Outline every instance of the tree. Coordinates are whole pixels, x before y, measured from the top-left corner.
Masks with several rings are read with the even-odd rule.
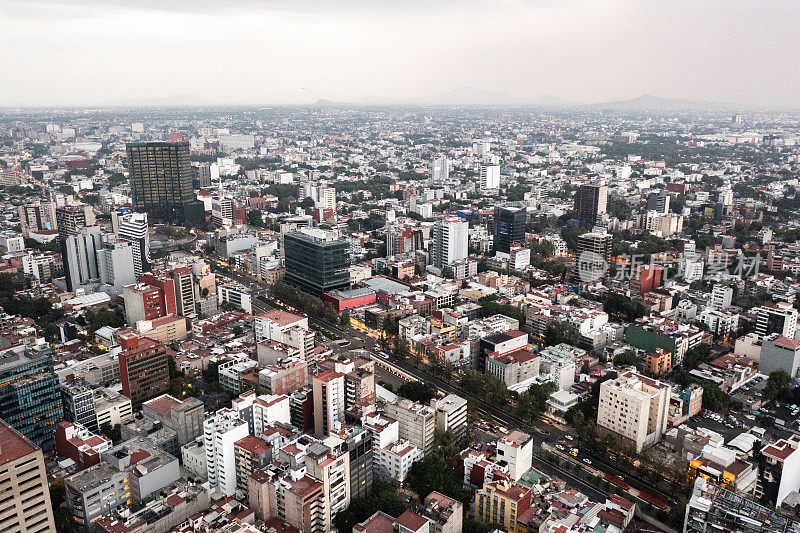
[[[547,326],[544,336],[544,346],[552,346],[564,343],[577,347],[581,340],[581,336],[579,330],[572,324],[566,321],[552,320]]]
[[[248,222],[251,226],[262,227],[264,226],[263,216],[261,211],[255,209],[251,209],[247,214],[248,218]]]
[[[625,366],[629,365],[636,366],[637,369],[641,369],[643,365],[641,360],[634,350],[627,350],[615,356],[613,361],[616,366]]]
[[[455,276],[454,272],[452,268],[448,266],[449,267],[444,267],[441,272],[442,273],[442,277],[450,279],[453,279]]]
[[[236,337],[240,337],[243,333],[243,328],[239,325],[237,325],[232,328],[232,332]]]
[[[437,386],[430,382],[409,381],[404,383],[397,389],[396,393],[401,396],[410,400],[427,405],[437,394]]]
[[[780,394],[784,392],[791,383],[791,378],[788,373],[783,370],[776,370],[771,372],[768,378],[764,391],[765,398],[770,401],[776,399]]]
[[[460,450],[455,436],[451,430],[444,432],[437,430],[435,436],[435,442],[433,452],[420,461],[413,464],[408,474],[407,484],[418,495],[422,498],[435,491],[468,504],[470,495],[463,488],[463,464],[460,457]]]
[[[610,315],[630,321],[633,321],[644,316],[648,313],[643,306],[634,302],[629,298],[619,293],[614,293],[607,297],[603,305],[603,310]]]
[[[345,309],[346,310],[342,310],[339,314],[339,323],[346,328],[350,328],[350,316],[349,311]]]

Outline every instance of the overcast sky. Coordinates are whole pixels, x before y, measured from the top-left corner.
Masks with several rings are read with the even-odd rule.
[[[646,93],[660,96],[735,103],[800,105],[800,1],[710,0],[675,1],[537,0],[458,1],[454,0],[184,0],[0,0],[0,106],[95,105],[188,95],[212,104],[304,103],[322,98],[356,103],[369,96],[386,102],[442,93],[464,86],[533,100],[546,93],[574,103],[602,102],[627,99]]]

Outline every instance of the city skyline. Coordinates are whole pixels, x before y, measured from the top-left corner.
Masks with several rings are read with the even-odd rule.
[[[782,2],[764,5],[708,2],[697,5],[680,2],[598,2],[568,1],[527,3],[510,0],[488,7],[475,2],[445,2],[433,6],[414,1],[400,8],[389,2],[308,2],[298,6],[286,1],[243,1],[222,7],[209,2],[139,2],[135,8],[115,2],[101,4],[78,0],[60,3],[1,0],[0,19],[9,29],[0,38],[5,51],[0,66],[13,73],[0,88],[0,106],[213,105],[254,105],[311,104],[321,99],[356,104],[507,104],[591,104],[624,101],[644,95],[745,106],[797,107],[800,102],[800,74],[788,67],[800,61],[800,53],[792,45],[792,23],[800,10],[797,4]]]

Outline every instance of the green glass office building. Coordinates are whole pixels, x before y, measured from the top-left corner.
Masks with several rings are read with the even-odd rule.
[[[346,240],[334,238],[329,234],[321,230],[313,229],[304,229],[297,232],[287,233],[284,237],[285,264],[286,268],[285,281],[300,288],[305,291],[320,297],[326,292],[338,289],[346,289],[350,288],[349,257],[349,244]]]

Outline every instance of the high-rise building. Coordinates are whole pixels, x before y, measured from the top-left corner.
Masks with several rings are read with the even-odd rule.
[[[150,256],[150,248],[148,219],[146,213],[132,213],[121,216],[118,228],[118,233],[119,237],[132,243],[133,249],[133,263],[134,271],[137,277],[141,276],[145,272],[151,271],[152,266]]]
[[[446,217],[436,221],[433,230],[433,265],[437,268],[441,269],[450,266],[453,262],[466,259],[468,252],[468,223],[464,220],[458,217]]]
[[[299,231],[288,233],[284,236],[284,250],[286,266],[285,281],[306,291],[321,297],[324,293],[338,289],[346,289],[350,287],[350,275],[349,271],[350,261],[349,255],[350,243],[342,239],[336,239],[332,233],[310,228],[303,228]]]
[[[233,496],[236,492],[237,485],[235,443],[248,435],[248,424],[238,416],[236,412],[230,409],[223,408],[204,421],[204,439],[206,454],[207,478],[212,488],[217,489],[226,496]]]
[[[606,185],[600,184],[584,184],[579,187],[575,194],[575,209],[577,218],[584,222],[595,223],[598,215],[606,213],[608,189]]]
[[[427,456],[433,449],[436,419],[435,412],[431,408],[404,398],[400,398],[397,403],[386,404],[386,415],[398,421],[399,425],[399,438],[407,441],[418,448]]]
[[[43,453],[33,443],[2,420],[0,420],[0,476],[3,486],[0,502],[0,528],[8,532],[55,533],[56,531]]]
[[[237,488],[247,499],[248,493],[248,479],[252,473],[266,466],[272,458],[272,450],[266,441],[252,435],[247,435],[234,443],[235,468],[237,481]]]
[[[447,181],[449,178],[449,161],[446,155],[441,155],[432,161],[429,167],[429,181],[433,183]]]
[[[134,408],[140,406],[143,402],[166,393],[169,389],[169,381],[168,356],[164,345],[151,339],[133,335],[122,339],[122,350],[119,355],[122,394],[129,397]]]
[[[60,385],[63,404],[64,419],[71,422],[75,422],[93,432],[98,432],[97,416],[95,410],[93,390],[82,382],[81,380],[70,382],[65,382]]]
[[[82,287],[100,282],[100,274],[98,262],[98,252],[103,246],[100,226],[86,226],[78,228],[62,238],[62,258],[68,291],[74,291]]]
[[[194,198],[191,167],[188,142],[143,142],[141,143],[130,143],[126,145],[133,205],[136,211],[145,212],[168,219],[177,219],[183,221],[199,221],[203,216],[203,205]]]
[[[57,221],[55,203],[51,202],[37,202],[20,206],[18,209],[22,234],[27,237],[31,230],[46,230],[51,231],[57,229]]]
[[[195,296],[193,276],[192,271],[186,266],[173,268],[169,273],[173,279],[176,308],[177,315],[185,316],[195,313]]]
[[[46,450],[52,450],[55,427],[62,419],[62,399],[57,376],[54,372],[52,356],[49,348],[38,352],[24,345],[18,345],[7,349],[0,353],[0,417],[35,444]]]
[[[795,337],[798,318],[798,312],[790,303],[784,302],[778,302],[776,303],[768,302],[753,310],[756,316],[756,320],[755,333],[761,338],[774,333],[778,333],[783,336],[791,339]]]
[[[134,247],[130,242],[123,240],[114,240],[112,235],[110,240],[106,240],[97,252],[97,264],[100,281],[104,286],[104,290],[112,295],[117,295],[122,293],[125,286],[136,282],[134,255]]]
[[[667,192],[662,190],[657,192],[652,192],[648,195],[647,208],[648,211],[654,211],[660,214],[666,214],[669,212],[670,196]]]
[[[480,189],[483,191],[495,190],[499,189],[500,183],[500,165],[482,165],[480,172]]]
[[[314,426],[316,434],[327,435],[333,430],[337,429],[337,425],[344,421],[345,401],[345,378],[344,374],[332,370],[328,370],[312,378],[312,383],[314,407]]]
[[[646,377],[635,372],[629,371],[612,380],[605,381],[601,386],[597,418],[598,426],[628,441],[640,452],[645,446],[659,443],[667,428],[670,392],[669,386],[661,382]]]
[[[524,206],[509,204],[496,205],[494,211],[494,248],[495,252],[501,252],[510,255],[512,243],[517,243],[524,244],[527,219],[527,208]]]
[[[232,226],[235,213],[235,206],[233,200],[226,198],[220,198],[212,200],[211,216],[211,220],[215,227],[219,228]]]
[[[157,287],[143,283],[124,286],[123,296],[125,304],[126,319],[129,325],[134,326],[140,321],[145,320],[151,320],[171,314],[174,314],[174,301],[171,306],[165,305],[164,291]]]
[[[603,258],[608,261],[611,255],[611,246],[613,239],[611,234],[598,231],[593,231],[579,236],[577,242],[577,252],[579,257],[584,252],[591,252]]]
[[[332,523],[335,515],[344,510],[350,505],[351,496],[350,491],[350,484],[349,455],[344,452],[337,452],[322,443],[317,442],[310,445],[307,450],[305,461],[307,473],[314,478],[322,481],[325,498],[329,503],[330,523]]]

